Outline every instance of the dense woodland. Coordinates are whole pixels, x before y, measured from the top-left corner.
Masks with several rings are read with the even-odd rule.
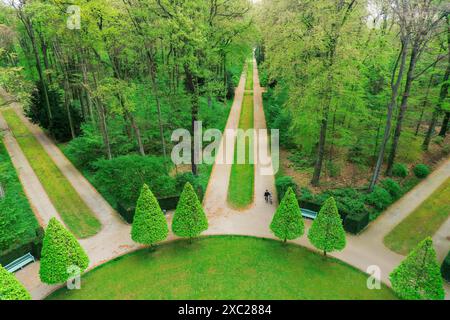
[[[365,211],[369,205],[379,212],[412,187],[428,168],[450,153],[447,136],[450,108],[448,93],[450,70],[450,23],[448,2],[435,0],[265,0],[257,1],[235,0],[111,0],[71,1],[15,0],[2,5],[0,16],[0,83],[26,106],[27,116],[47,130],[69,157],[113,204],[134,205],[142,183],[147,183],[159,198],[177,195],[186,179],[203,191],[207,183],[210,167],[192,165],[187,175],[184,168],[174,168],[168,160],[171,150],[170,134],[179,127],[192,129],[193,121],[202,120],[206,127],[223,129],[234,91],[246,59],[254,48],[264,86],[268,88],[264,98],[268,127],[281,129],[281,145],[288,155],[282,158],[285,167],[293,167],[295,172],[283,170],[277,179],[280,185],[299,185],[304,200],[314,197],[313,192],[334,192],[341,209],[349,198],[357,203],[347,211]],[[74,12],[66,9],[69,4],[80,6],[80,29],[67,27]]]
[[[79,6],[81,17],[78,30],[67,26],[77,26],[66,1],[14,1],[2,6],[0,13],[2,85],[26,106],[26,113],[35,122],[45,128],[54,139],[61,143],[65,153],[112,202],[119,202],[127,206],[134,205],[143,182],[147,182],[159,197],[178,195],[185,179],[196,180],[197,188],[205,189],[210,168],[192,165],[192,173],[179,178],[183,182],[173,179],[174,168],[170,161],[172,131],[179,128],[191,129],[194,121],[201,120],[206,128],[224,128],[236,85],[241,74],[244,62],[251,52],[251,37],[253,25],[249,16],[250,4],[244,0],[187,1],[120,0],[116,1],[74,1],[70,3]],[[119,180],[124,181],[120,187],[116,184]]]
[[[351,213],[370,209],[372,218],[411,188],[441,159],[450,153],[447,135],[450,107],[448,93],[450,70],[450,23],[448,2],[421,0],[319,1],[264,0],[259,3],[255,18],[261,40],[256,52],[265,86],[269,87],[265,102],[266,115],[270,128],[290,128],[280,133],[282,146],[289,151],[282,157],[284,171],[277,180],[281,190],[290,184],[299,185],[303,198],[310,201],[313,197],[324,199],[323,194],[334,194],[342,208]]]

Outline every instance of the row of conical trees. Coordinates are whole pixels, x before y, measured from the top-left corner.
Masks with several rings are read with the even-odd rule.
[[[408,256],[390,275],[392,287],[399,297],[405,299],[443,299],[445,295],[439,267],[431,238],[427,238],[418,245]],[[40,268],[40,277],[43,282],[49,284],[63,283],[73,276],[73,266],[81,273],[85,271],[89,264],[89,258],[74,236],[56,219],[52,218],[49,223],[44,236]],[[167,220],[156,199],[148,186],[144,185],[137,203],[135,214],[131,231],[131,236],[134,242],[151,246],[166,239],[169,232]],[[325,253],[343,250],[346,244],[345,232],[334,198],[329,198],[324,204],[308,232],[308,238],[313,246]],[[172,230],[175,235],[191,239],[199,235],[208,228],[207,218],[200,202],[192,186],[187,183],[180,197],[172,222]],[[274,215],[270,228],[276,237],[284,241],[297,239],[303,235],[305,230],[303,217],[293,190],[289,189],[282,200]],[[30,295],[15,277],[0,266],[0,299],[30,299]]]
[[[400,265],[391,272],[390,277],[392,288],[401,299],[425,299],[440,300],[445,298],[445,292],[443,286],[443,281],[433,245],[432,239],[428,237],[420,243],[407,257]],[[346,244],[345,233],[335,200],[330,197],[324,204],[308,232],[308,238],[314,247],[324,252],[324,256],[328,252],[343,250]],[[291,188],[287,192],[276,211],[270,227],[275,236],[284,241],[297,239],[304,234],[304,223],[299,205],[295,194]]]

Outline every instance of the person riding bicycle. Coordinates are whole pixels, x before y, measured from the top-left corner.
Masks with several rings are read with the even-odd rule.
[[[266,188],[266,192],[265,190],[264,196],[266,203],[268,203],[271,196],[271,194]]]

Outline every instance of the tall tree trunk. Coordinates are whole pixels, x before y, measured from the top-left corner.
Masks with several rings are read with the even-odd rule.
[[[450,116],[450,112],[446,112],[444,117],[440,132],[439,131],[439,136],[444,137],[446,136],[449,124]]]
[[[186,86],[187,91],[190,95],[191,103],[191,126],[192,136],[195,132],[195,123],[198,119],[199,105],[199,100],[197,86],[197,82],[196,78],[188,66],[185,66]],[[198,175],[197,159],[198,157],[197,152],[195,146],[195,139],[191,139],[191,166],[192,172],[195,176]]]
[[[391,148],[388,160],[386,172],[388,176],[392,175],[392,171],[395,159],[397,154],[398,146],[400,138],[402,131],[403,120],[408,106],[408,102],[413,81],[414,81],[414,73],[416,65],[419,49],[417,44],[414,44],[411,55],[410,63],[408,71],[407,76],[405,87],[403,94],[399,112],[397,118],[397,122],[393,138],[393,142]]]
[[[422,124],[422,122],[426,107],[428,106],[429,99],[429,95],[433,80],[434,76],[434,74],[433,73],[430,77],[430,79],[427,87],[425,96],[423,102],[420,115],[419,118],[416,128],[415,132],[415,136],[418,136],[419,131]]]
[[[135,119],[132,113],[125,111],[126,115],[126,116],[129,120],[132,128],[135,134],[139,149],[140,154],[143,156],[145,156],[146,155],[142,141],[140,130],[136,123]]]
[[[446,100],[448,95],[450,74],[450,17],[448,14],[446,18],[447,20],[447,65],[446,70],[441,87],[439,98],[439,100],[435,107],[430,125],[423,143],[423,149],[428,150],[431,139],[435,131],[435,129],[438,119],[442,112],[442,106]],[[445,137],[448,125],[448,112],[446,112],[440,134],[439,135]]]
[[[53,118],[49,99],[46,79],[45,79],[42,68],[39,53],[37,46],[35,34],[32,23],[29,17],[21,10],[18,11],[19,18],[22,22],[26,30],[31,43],[36,65],[36,68],[38,72],[39,79],[41,83],[43,91],[45,104],[46,105],[48,121],[50,126],[52,126]]]
[[[408,50],[409,43],[408,39],[402,39],[402,45],[396,65],[392,73],[391,87],[392,89],[390,102],[389,102],[383,139],[379,151],[377,160],[371,180],[369,186],[369,192],[372,192],[378,180],[381,170],[384,158],[386,148],[390,135],[392,123],[392,119],[394,108],[396,104],[398,96],[399,88],[401,84],[403,77],[406,61]],[[397,64],[400,62],[400,65]]]
[[[151,82],[152,90],[156,104],[158,116],[158,121],[161,141],[163,154],[164,158],[167,158],[167,154],[164,133],[164,128],[162,118],[161,106],[159,94],[159,88],[157,80],[157,73],[156,64],[153,56],[149,49],[147,49],[147,55],[149,64],[150,78]]]

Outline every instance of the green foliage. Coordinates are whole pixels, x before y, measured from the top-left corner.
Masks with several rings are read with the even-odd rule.
[[[72,276],[70,269],[74,267],[79,268],[81,274],[89,265],[89,259],[84,250],[73,235],[67,230],[64,227],[56,218],[51,218],[46,229],[43,244],[39,273],[41,281],[48,284],[56,284],[65,282]]]
[[[187,182],[182,193],[173,218],[172,225],[172,230],[176,236],[193,238],[199,235],[208,228],[208,223],[206,215],[191,184]]]
[[[445,138],[441,136],[438,136],[433,139],[433,143],[435,143],[437,145],[442,147],[444,144],[444,142]]]
[[[417,164],[413,169],[413,171],[416,177],[422,179],[427,177],[430,173],[430,169],[427,165],[423,164]]]
[[[382,185],[385,190],[387,190],[393,199],[398,199],[402,194],[402,190],[400,186],[395,180],[389,178],[382,181]]]
[[[433,245],[432,239],[429,237],[422,241],[390,275],[390,279],[393,289],[400,298],[411,300],[443,300],[445,296],[439,265],[436,259],[436,254]]]
[[[392,174],[397,177],[405,178],[409,173],[408,169],[406,165],[401,163],[395,163],[393,167]]]
[[[32,241],[37,237],[35,231],[39,226],[25,195],[13,165],[0,137],[0,187],[3,189],[4,197],[0,199],[0,254],[13,248]]]
[[[320,204],[323,204],[328,198],[333,197],[337,204],[341,218],[348,214],[364,214],[367,210],[365,203],[365,198],[364,194],[360,191],[353,188],[338,188],[340,189],[329,190],[322,193],[315,197],[315,201]]]
[[[335,200],[331,197],[323,205],[317,217],[314,221],[308,233],[308,238],[313,245],[318,249],[323,251],[326,256],[326,252],[340,251],[344,249],[346,244],[346,237],[341,218],[338,212]]]
[[[151,190],[155,190],[155,196],[161,198],[176,195],[175,179],[169,176],[167,168],[164,164],[164,160],[162,158],[151,156],[144,157],[136,155],[129,155],[117,157],[111,160],[100,160],[95,163],[96,171],[93,178],[95,186],[104,194],[108,195],[118,203],[125,207],[130,207],[134,206],[140,193],[140,189],[143,184],[147,184]]]
[[[52,123],[49,122],[48,113],[43,95],[42,86],[39,81],[36,85],[38,90],[33,91],[30,105],[26,112],[27,117],[33,122],[48,130],[53,137],[58,141],[63,142],[69,141],[72,137],[67,112],[62,102],[63,100],[62,93],[56,90],[52,89],[48,91],[52,116]],[[70,109],[75,134],[79,134],[82,119],[78,108],[73,105]]]
[[[0,300],[31,300],[31,296],[21,283],[19,282],[13,274],[9,272],[0,265]]]
[[[450,283],[450,252],[449,252],[443,262],[441,268],[441,274],[444,279],[448,282]]]
[[[184,172],[186,173],[179,174],[175,177],[176,181],[176,189],[178,194],[181,194],[182,190],[188,181],[193,187],[196,192],[196,193],[200,200],[202,200],[205,192],[206,190],[203,185],[200,176],[196,176],[190,172]]]
[[[296,195],[291,187],[289,187],[275,213],[272,221],[270,227],[275,236],[284,241],[289,240],[293,240],[303,235],[304,231],[304,224],[302,214],[297,200]]]
[[[383,210],[387,208],[393,201],[393,199],[390,193],[385,189],[381,187],[377,186],[376,186],[373,191],[366,197],[366,202],[374,207],[379,210]]]
[[[278,197],[279,199],[283,199],[284,198],[286,193],[289,189],[293,189],[294,194],[298,195],[298,186],[291,176],[280,176],[276,178],[275,184],[277,192]]]
[[[133,241],[143,244],[152,245],[167,238],[168,234],[168,227],[166,219],[159,205],[157,200],[148,186],[145,183],[142,188],[140,196],[137,202],[135,213],[132,226],[131,235]]]
[[[95,161],[99,159],[104,157],[104,153],[102,145],[102,140],[99,135],[95,134],[91,126],[85,125],[82,128],[82,135],[70,141],[64,149],[65,154],[78,168],[85,169],[93,170],[92,165]]]
[[[297,199],[301,202],[312,202],[314,199],[314,194],[306,187],[300,187],[300,194],[298,198],[300,199]]]

